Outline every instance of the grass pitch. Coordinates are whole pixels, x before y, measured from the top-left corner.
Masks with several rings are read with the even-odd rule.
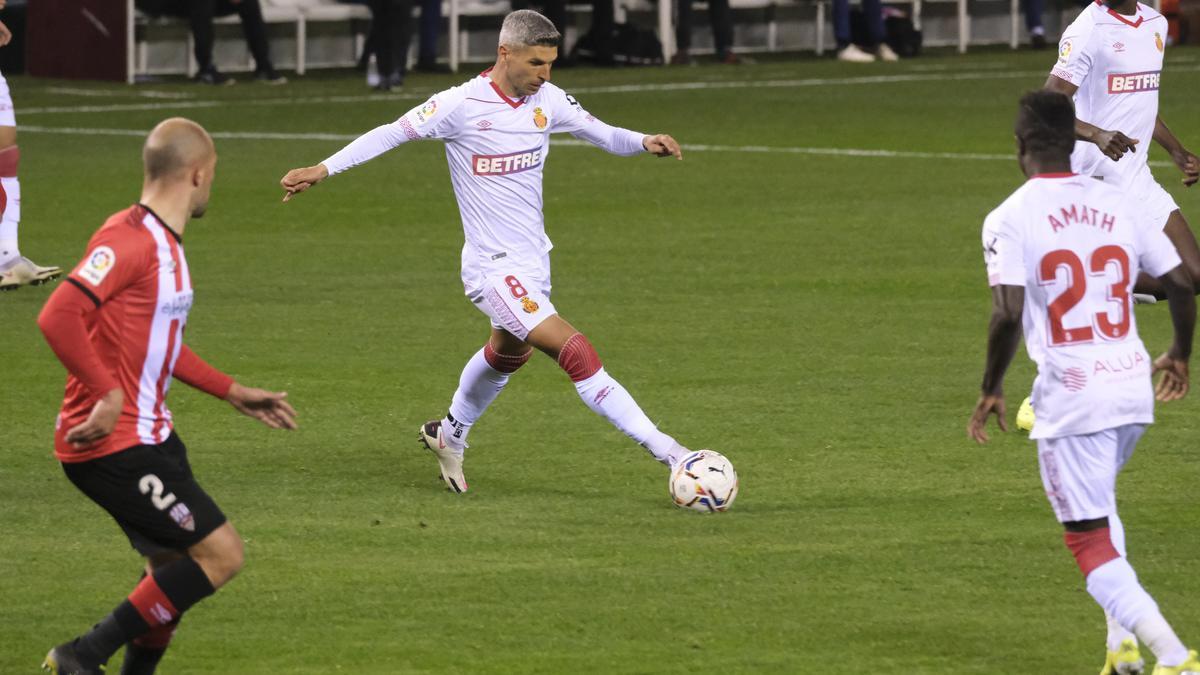
[[[487,321],[464,299],[458,274],[461,231],[441,147],[436,141],[407,145],[283,205],[276,182],[287,169],[320,161],[350,139],[464,77],[414,75],[400,95],[368,97],[359,77],[310,76],[278,89],[243,83],[222,91],[172,83],[134,87],[12,79],[24,154],[22,250],[38,262],[72,266],[95,227],[139,197],[141,135],[163,117],[183,113],[216,132],[220,162],[209,215],[190,224],[184,238],[197,293],[187,338],[198,353],[248,384],[287,390],[302,416],[300,432],[272,432],[180,384],[170,398],[197,474],[246,538],[247,566],[238,580],[188,614],[161,669],[164,673],[733,672],[1079,673],[1101,665],[1104,620],[1084,588],[1040,489],[1034,447],[1016,432],[976,448],[963,433],[981,375],[989,300],[978,242],[982,218],[1023,180],[1011,155],[1011,124],[1018,94],[1042,84],[1054,55],[994,51],[858,67],[805,59],[747,66],[556,72],[556,80],[602,120],[643,131],[673,133],[685,146],[685,161],[613,157],[590,147],[556,146],[547,162],[545,191],[557,308],[596,344],[607,365],[662,428],[692,447],[714,447],[734,460],[743,489],[731,513],[715,518],[677,511],[666,496],[666,471],[582,405],[559,368],[540,355],[519,373],[471,435],[469,495],[443,493],[434,460],[414,444],[418,424],[445,411],[463,363],[487,337]],[[26,289],[0,297],[0,431],[0,673],[33,672],[46,649],[86,628],[116,604],[138,579],[138,561],[111,520],[66,482],[51,454],[51,435],[64,375],[33,322],[49,291]],[[1186,642],[1200,644],[1195,440],[1197,395],[1163,409],[1119,485],[1132,561]],[[1169,50],[1161,113],[1187,145],[1200,149],[1200,51]],[[1138,308],[1142,334],[1153,353],[1165,347],[1170,335],[1166,307]],[[1200,228],[1200,192],[1179,187],[1174,168],[1157,166],[1156,175]],[[1008,380],[1012,415],[1033,375],[1022,353]],[[146,90],[187,98],[146,98]]]

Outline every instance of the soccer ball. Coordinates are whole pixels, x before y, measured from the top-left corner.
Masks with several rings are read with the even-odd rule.
[[[706,449],[689,453],[680,459],[671,472],[669,486],[670,492],[675,504],[681,508],[691,509],[702,512],[723,512],[731,506],[738,493],[738,478],[731,462],[719,453]]]

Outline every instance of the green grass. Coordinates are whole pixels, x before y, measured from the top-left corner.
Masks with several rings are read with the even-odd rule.
[[[692,447],[710,446],[731,456],[743,481],[739,501],[725,517],[701,517],[670,506],[662,467],[581,405],[559,368],[537,356],[472,432],[468,495],[441,492],[434,461],[413,444],[417,424],[444,411],[464,361],[487,336],[487,321],[463,298],[457,270],[461,231],[440,145],[410,144],[283,206],[276,182],[287,169],[320,161],[341,141],[218,138],[220,161],[209,215],[190,224],[184,239],[197,292],[187,339],[200,354],[247,383],[287,390],[303,418],[298,433],[272,432],[180,384],[170,398],[197,475],[246,538],[247,565],[239,579],[189,613],[162,667],[168,673],[505,672],[1078,673],[1100,666],[1104,621],[1086,592],[1041,491],[1033,445],[1015,433],[976,448],[963,432],[980,379],[989,301],[978,243],[982,217],[1022,182],[1015,161],[829,156],[782,152],[687,149],[685,162],[609,156],[592,148],[559,146],[548,161],[545,190],[557,308],[596,343],[607,365],[664,429]],[[609,123],[674,135],[686,145],[846,148],[1007,155],[1017,95],[1043,82],[1052,55],[992,51],[860,68],[807,59],[750,66],[558,72],[555,80]],[[72,265],[95,227],[139,197],[139,137],[49,132],[48,128],[145,130],[169,114],[185,114],[216,132],[359,133],[386,121],[459,78],[414,75],[403,96],[336,103],[310,99],[365,94],[360,78],[316,74],[275,90],[244,83],[221,91],[171,83],[134,87],[11,79],[22,131],[23,251],[38,262]],[[64,374],[33,322],[49,291],[26,289],[0,297],[0,673],[32,672],[46,648],[83,630],[115,605],[136,581],[139,562],[111,521],[64,479],[49,450]],[[1121,480],[1120,493],[1133,564],[1185,640],[1198,644],[1195,419],[1195,397],[1166,407]],[[1200,51],[1169,51],[1161,112],[1185,142],[1200,148]],[[168,103],[136,96],[145,89],[187,94],[210,107],[39,113],[38,108]],[[777,86],[590,92],[611,84],[775,82]],[[1139,309],[1139,324],[1152,352],[1170,338],[1165,307]],[[1200,192],[1183,190],[1170,167],[1155,171],[1194,222],[1200,220]],[[1010,407],[1027,392],[1033,370],[1022,355],[1009,377]],[[868,84],[835,80],[897,73],[926,79]],[[107,93],[84,97],[60,87]]]

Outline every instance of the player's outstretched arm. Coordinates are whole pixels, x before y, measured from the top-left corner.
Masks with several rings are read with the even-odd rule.
[[[1019,345],[1024,297],[1024,287],[1000,284],[992,288],[993,308],[989,329],[987,356],[980,397],[970,418],[967,430],[968,436],[980,444],[986,443],[989,439],[985,429],[988,418],[995,414],[1000,431],[1008,431],[1006,416],[1006,406],[1003,394],[1003,379]]]
[[[1168,152],[1176,164],[1184,174],[1182,182],[1186,187],[1190,187],[1200,181],[1200,158],[1186,149],[1170,130],[1160,116],[1157,116],[1153,136],[1154,140]]]
[[[1078,140],[1086,141],[1097,145],[1105,155],[1114,161],[1118,161],[1127,152],[1135,152],[1140,139],[1131,139],[1121,132],[1105,130],[1077,118],[1075,124],[1075,133]],[[1049,75],[1043,89],[1060,93],[1073,97],[1078,90],[1077,86],[1054,75]]]
[[[263,423],[272,428],[279,429],[297,429],[296,412],[287,400],[287,392],[272,392],[239,384],[234,382],[225,398],[238,411]]]
[[[1182,399],[1190,388],[1188,363],[1192,347],[1196,313],[1194,290],[1191,278],[1183,265],[1179,265],[1160,278],[1168,300],[1174,329],[1174,340],[1171,348],[1154,361],[1154,373],[1162,372],[1162,376],[1155,390],[1156,399],[1163,402]]]
[[[645,136],[642,143],[645,150],[659,157],[675,156],[678,160],[683,160],[681,147],[675,139],[669,135],[663,134]]]
[[[290,170],[281,180],[280,185],[286,191],[282,201],[287,202],[295,195],[310,188],[328,177],[329,173],[323,163],[318,165]]]

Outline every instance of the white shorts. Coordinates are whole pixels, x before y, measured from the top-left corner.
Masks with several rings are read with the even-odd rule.
[[[6,79],[0,73],[0,126],[16,127],[15,114],[8,85]]]
[[[1148,167],[1143,167],[1132,180],[1129,189],[1140,208],[1139,210],[1147,216],[1146,222],[1154,224],[1161,228],[1165,226],[1171,214],[1179,208],[1172,196],[1155,180]]]
[[[1038,440],[1039,463],[1044,489],[1059,522],[1071,522],[1104,518],[1116,513],[1115,487],[1117,475],[1131,456],[1146,427],[1142,424],[1129,424],[1090,434]]]
[[[546,319],[557,313],[550,299],[550,282],[548,273],[543,273],[514,269],[510,271],[494,272],[485,277],[481,288],[468,295],[475,306],[490,317],[493,327],[505,330],[522,340],[526,340],[530,332]]]

